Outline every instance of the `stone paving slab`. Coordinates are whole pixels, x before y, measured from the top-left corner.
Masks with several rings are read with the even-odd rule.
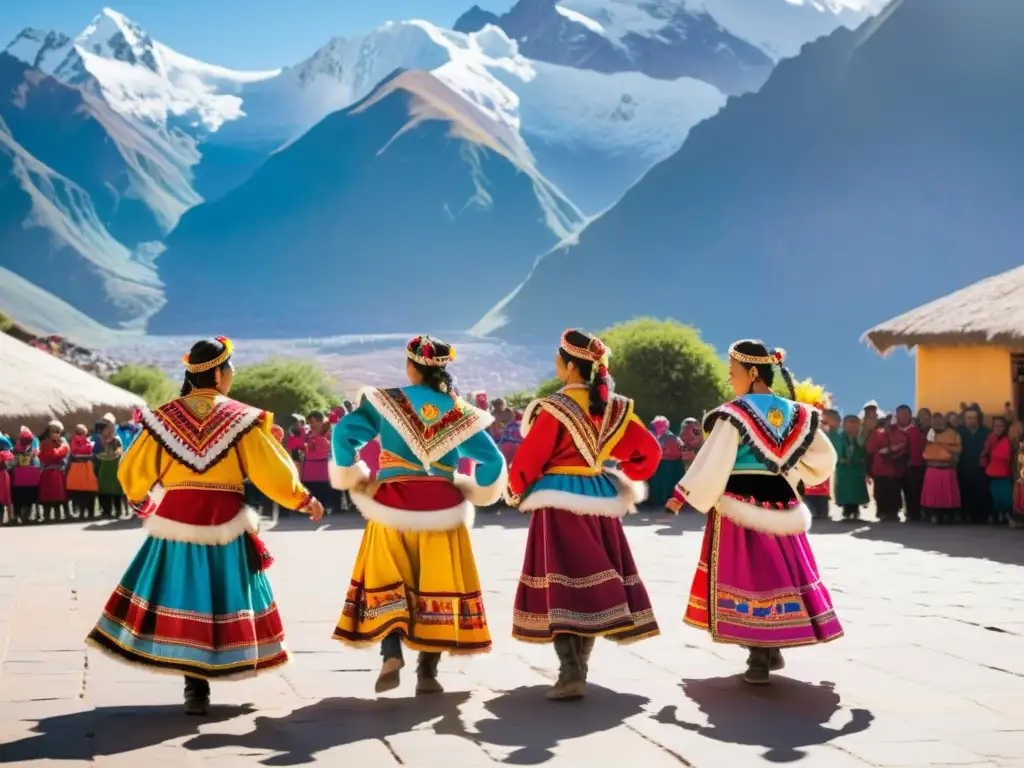
[[[767,688],[750,688],[737,679],[745,653],[736,647],[718,646],[680,622],[700,543],[702,519],[649,513],[628,520],[630,541],[662,627],[662,636],[624,648],[600,642],[593,657],[590,695],[582,702],[547,703],[542,695],[556,675],[552,648],[518,643],[510,638],[512,604],[526,533],[521,515],[479,512],[473,536],[495,647],[487,657],[443,659],[440,678],[448,693],[415,700],[411,665],[400,690],[377,698],[372,691],[379,658],[375,652],[350,650],[330,639],[362,532],[359,518],[343,515],[318,528],[305,519],[284,520],[265,537],[278,562],[270,572],[296,661],[282,672],[243,682],[213,684],[214,706],[208,719],[188,718],[180,713],[181,679],[123,665],[82,644],[110,592],[143,538],[136,522],[0,529],[0,764],[133,768],[329,765],[437,768],[513,765],[728,768],[796,762],[803,768],[954,766],[1024,768],[1024,532],[984,528],[821,523],[811,532],[812,544],[848,634],[835,643],[787,652],[788,668]]]

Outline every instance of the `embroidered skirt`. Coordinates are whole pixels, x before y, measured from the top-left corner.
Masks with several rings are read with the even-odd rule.
[[[240,495],[218,491],[169,491],[159,505],[157,515],[170,515],[146,520],[150,533],[115,589],[86,641],[119,659],[157,670],[208,679],[246,678],[289,662],[281,620],[268,577],[259,562],[258,541],[240,526],[245,516]],[[226,544],[212,544],[174,539],[232,537]],[[207,525],[181,522],[206,518]]]
[[[776,536],[746,529],[712,509],[706,526],[699,563],[692,584],[684,622],[692,626],[708,631],[715,642],[731,643],[754,647],[790,647],[827,642],[841,637],[843,632],[827,588],[822,582],[806,534]]]
[[[921,506],[928,509],[959,509],[961,505],[961,500],[958,477],[956,469],[952,467],[927,467],[925,474],[921,497]]]
[[[448,510],[465,499],[450,482],[439,479],[417,482],[389,482],[379,487],[373,498],[377,518],[368,520],[358,552],[345,603],[332,637],[356,648],[376,644],[393,631],[400,633],[406,646],[417,651],[471,654],[488,652],[492,644],[469,533],[465,523],[448,530],[401,530],[384,522],[390,509],[398,522],[405,512],[429,517],[431,509]],[[357,504],[368,517],[366,505],[354,494]]]
[[[658,468],[655,473],[648,481],[649,494],[648,503],[663,508],[672,497],[676,486],[683,475],[683,459],[669,460],[662,459],[659,463]]]
[[[67,501],[67,494],[65,488],[65,477],[62,469],[44,469],[40,475],[38,494],[38,504],[62,504]]]
[[[552,642],[556,634],[573,634],[585,636],[603,636],[616,642],[631,642],[660,634],[650,600],[638,572],[620,520],[613,517],[577,514],[563,509],[543,508],[532,512],[523,567],[514,603],[513,636],[519,640],[538,643]]]

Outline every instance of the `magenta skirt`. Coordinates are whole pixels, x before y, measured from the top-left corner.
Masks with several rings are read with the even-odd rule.
[[[693,581],[684,621],[689,625],[708,631],[714,641],[756,647],[790,647],[828,642],[842,636],[843,630],[837,617],[827,588],[822,581],[806,534],[776,536],[745,529],[712,509],[706,526],[700,559]]]
[[[514,602],[513,637],[523,641],[539,643],[551,642],[556,634],[572,634],[584,636],[603,636],[616,642],[632,642],[659,634],[650,599],[640,578],[620,519],[594,515],[578,515],[563,509],[546,508],[532,511],[523,568]]]
[[[37,500],[39,504],[60,504],[67,501],[64,473],[62,469],[44,469],[40,475]]]
[[[1,467],[0,468],[0,507],[11,505],[12,501],[11,494],[11,481],[10,476],[7,470]]]
[[[921,506],[930,509],[960,509],[961,501],[957,472],[955,468],[926,467],[921,497]]]

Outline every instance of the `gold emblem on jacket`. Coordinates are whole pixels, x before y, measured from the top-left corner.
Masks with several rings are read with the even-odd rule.
[[[777,429],[781,428],[785,421],[783,412],[780,408],[774,407],[768,410],[767,417],[769,423],[773,428]]]
[[[432,404],[428,403],[421,406],[420,411],[419,411],[422,418],[427,421],[432,421],[438,418],[440,412],[438,408]]]

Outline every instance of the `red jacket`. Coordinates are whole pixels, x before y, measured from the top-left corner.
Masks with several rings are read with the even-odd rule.
[[[877,428],[867,440],[866,450],[870,457],[871,467],[871,475],[875,477],[891,477],[900,478],[905,475],[909,460],[910,441],[907,435],[899,428],[890,426]]]
[[[924,467],[923,451],[927,442],[926,436],[917,425],[911,424],[906,427],[897,427],[908,437],[909,447],[909,466],[914,467]]]

